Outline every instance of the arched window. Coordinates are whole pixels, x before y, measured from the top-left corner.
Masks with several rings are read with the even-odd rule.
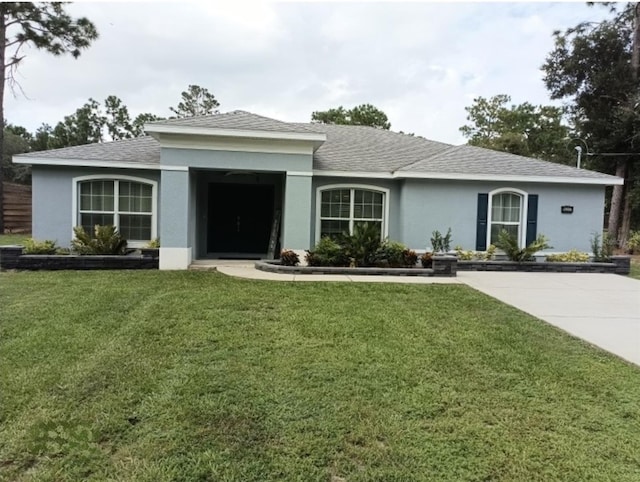
[[[525,199],[527,193],[517,190],[500,190],[490,193],[489,200],[489,235],[488,244],[495,244],[498,238],[499,233],[504,230],[515,236],[521,246],[524,244],[524,231],[523,227]]]
[[[116,179],[102,178],[86,178],[77,180],[77,218],[75,224],[83,227],[87,232],[92,233],[95,225],[114,225],[128,242],[148,242],[156,237],[155,214],[156,183],[149,181],[139,180],[135,178],[120,178]]]
[[[386,237],[387,233],[387,190],[365,186],[336,185],[319,188],[318,193],[317,211],[318,217],[316,237],[318,240],[325,236],[334,238],[343,233],[351,234],[355,225],[366,222],[378,226],[381,238]]]

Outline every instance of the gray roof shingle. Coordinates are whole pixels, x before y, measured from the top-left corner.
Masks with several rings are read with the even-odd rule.
[[[288,123],[241,111],[234,111],[229,113],[165,121],[160,122],[166,125],[225,129],[259,130],[277,132],[322,133],[326,135],[326,141],[314,152],[313,165],[314,170],[410,174],[468,175],[495,176],[503,175],[592,179],[616,181],[617,177],[587,170],[467,145],[455,146],[422,138],[364,126],[329,125],[312,123]],[[22,154],[14,157],[28,163],[29,158],[48,159],[65,159],[103,162],[124,162],[146,164],[158,164],[160,160],[160,143],[149,135],[139,138]]]
[[[565,165],[483,148],[467,145],[460,146],[453,146],[432,156],[402,167],[399,171],[404,172],[491,175],[540,176],[584,178],[614,178],[616,177],[585,169],[579,169]]]
[[[96,161],[128,162],[146,164],[160,163],[160,144],[153,138],[149,136],[144,136],[137,138],[101,143],[96,143],[42,151],[33,152],[19,155],[19,158],[23,158],[27,161],[29,157],[37,158],[66,159]]]
[[[297,124],[289,123],[266,117],[240,110],[236,110],[228,113],[217,114],[166,120],[149,123],[150,126],[157,125],[162,125],[184,127],[195,127],[219,129],[226,129],[249,130],[276,132],[312,133],[315,132],[307,128],[302,124]]]

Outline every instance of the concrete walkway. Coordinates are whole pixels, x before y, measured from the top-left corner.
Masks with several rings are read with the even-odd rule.
[[[608,274],[536,273],[464,272],[458,274],[459,280],[478,290],[547,322],[573,335],[636,364],[640,366],[640,281],[619,275]]]

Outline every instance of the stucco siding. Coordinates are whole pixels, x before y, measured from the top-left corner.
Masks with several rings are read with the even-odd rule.
[[[77,177],[95,175],[104,175],[105,179],[120,176],[132,176],[153,181],[160,182],[160,172],[145,170],[49,167],[32,166],[32,206],[33,210],[32,231],[33,237],[40,240],[47,239],[56,240],[59,246],[68,247],[72,238],[72,231],[75,224],[76,214],[72,212],[73,208],[73,179]],[[156,216],[160,224],[160,212]]]
[[[415,249],[424,249],[429,246],[432,231],[439,230],[444,234],[448,228],[452,227],[452,247],[459,244],[465,249],[475,249],[477,217],[477,193],[488,193],[499,188],[514,188],[539,196],[538,204],[537,232],[545,234],[549,239],[554,251],[567,251],[573,248],[590,252],[590,238],[594,232],[601,232],[604,208],[604,186],[578,185],[553,185],[518,183],[464,182],[413,180],[406,180],[403,185],[400,196],[402,219],[401,241]],[[574,214],[561,214],[561,208],[564,204],[574,206]]]
[[[229,151],[199,150],[193,149],[161,148],[161,164],[175,166],[187,166],[192,168],[213,169],[259,171],[273,171],[277,172],[296,171],[310,172],[312,168],[312,155]]]

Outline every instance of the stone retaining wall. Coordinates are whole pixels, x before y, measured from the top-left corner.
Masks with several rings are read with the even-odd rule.
[[[479,260],[463,261],[457,261],[457,271],[509,271],[532,272],[550,272],[583,273],[610,273],[627,275],[630,271],[630,256],[611,256],[611,262],[592,262],[580,263],[558,262],[523,262],[519,263],[510,261],[483,261]]]
[[[23,246],[0,246],[0,270],[14,269],[19,270],[108,270],[131,269],[158,269],[159,261],[158,256],[124,255],[125,256],[105,255],[23,255]]]

